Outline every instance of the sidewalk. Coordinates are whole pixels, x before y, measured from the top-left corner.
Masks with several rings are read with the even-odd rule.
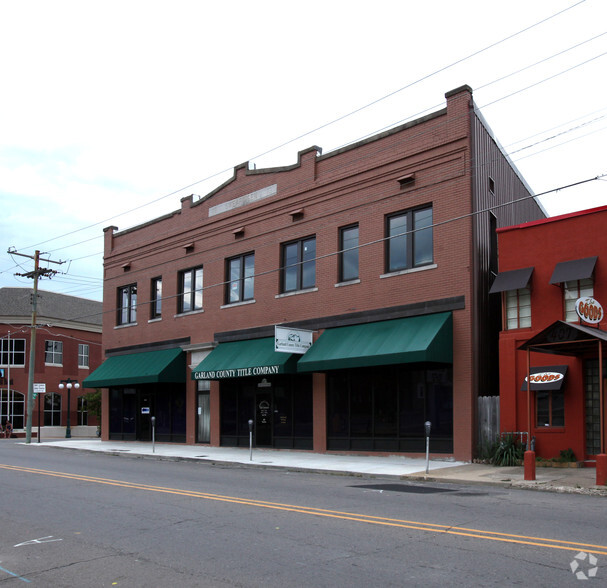
[[[294,471],[324,472],[345,475],[376,477],[390,477],[402,480],[449,483],[499,485],[499,486],[570,493],[607,496],[607,486],[596,486],[596,470],[592,468],[536,468],[536,481],[525,481],[523,467],[495,467],[491,465],[432,459],[429,463],[429,473],[426,475],[426,460],[422,458],[413,458],[400,455],[374,456],[339,454],[321,454],[303,451],[254,449],[250,455],[249,449],[192,445],[105,441],[94,438],[75,438],[67,439],[49,438],[38,443],[33,440],[30,446],[42,449],[53,448],[99,452],[114,455],[123,455],[172,460],[190,460],[215,464],[238,464],[247,467],[282,468]]]

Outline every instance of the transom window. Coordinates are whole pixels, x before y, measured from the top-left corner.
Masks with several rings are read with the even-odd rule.
[[[249,253],[232,258],[227,261],[227,280],[226,303],[235,303],[254,299],[254,276],[255,270],[254,265],[255,253]]]
[[[340,250],[339,259],[339,281],[342,282],[359,279],[359,228],[357,224],[353,226],[340,228],[339,239],[339,246]]]
[[[45,340],[45,364],[63,365],[63,344],[61,341],[57,341]]]
[[[505,292],[505,307],[506,329],[514,329],[527,327],[531,327],[531,297],[529,287]]]
[[[14,339],[2,338],[0,341],[0,365],[3,366],[9,366],[8,365],[21,367],[25,366],[25,352],[26,348],[25,339]]]
[[[89,368],[89,344],[78,344],[78,368]]]
[[[316,283],[316,237],[313,236],[282,245],[282,257],[281,288],[282,292],[290,292],[315,287]]]
[[[392,215],[387,217],[386,236],[387,271],[391,272],[404,270],[429,264],[433,262],[433,247],[432,206],[414,209]]]
[[[137,292],[137,284],[132,284],[118,288],[118,312],[117,323],[118,325],[131,324],[136,322]]]
[[[585,297],[594,297],[593,278],[586,278],[584,279],[576,280],[564,282],[563,286],[564,308],[565,321],[570,322],[579,322],[579,318],[575,309],[575,304],[578,298]]]
[[[189,269],[179,273],[179,302],[178,313],[184,313],[203,309],[203,267]]]

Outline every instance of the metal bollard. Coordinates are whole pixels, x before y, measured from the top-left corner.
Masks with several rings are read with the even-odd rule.
[[[253,435],[253,420],[249,418],[248,422],[249,428],[249,436],[250,456],[250,461],[252,461],[252,455]]]
[[[430,438],[431,426],[431,422],[427,420],[424,424],[425,429],[426,441],[426,474],[430,473],[429,472],[429,446]]]
[[[151,417],[152,437],[152,441],[153,453],[155,453],[155,427],[156,417],[154,416]]]

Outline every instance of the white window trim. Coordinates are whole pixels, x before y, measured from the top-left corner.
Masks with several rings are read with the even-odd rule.
[[[418,267],[401,270],[379,275],[380,279],[388,278],[396,276],[434,269],[435,269],[439,266],[435,263],[434,264],[430,264]]]

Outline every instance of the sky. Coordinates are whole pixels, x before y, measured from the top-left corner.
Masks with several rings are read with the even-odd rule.
[[[39,289],[102,300],[103,228],[112,225],[123,230],[181,208],[179,199],[190,194],[204,196],[231,176],[235,166],[247,161],[258,168],[294,164],[299,151],[318,144],[325,153],[445,106],[445,93],[464,84],[472,86],[474,101],[495,136],[551,216],[607,204],[607,103],[605,96],[607,61],[607,3],[603,0],[512,0],[506,3],[483,0],[390,0],[224,1],[185,0],[24,0],[0,2],[0,287],[32,287],[32,280],[15,274],[32,272],[34,251],[39,250],[43,259],[64,262],[40,264],[59,271],[52,279],[40,279]]]

